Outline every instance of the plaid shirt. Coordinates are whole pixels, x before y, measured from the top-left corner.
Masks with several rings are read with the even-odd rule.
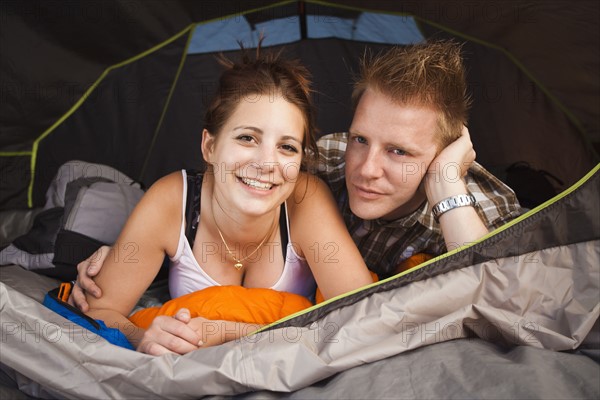
[[[362,220],[351,213],[344,175],[345,162],[344,158],[347,142],[347,133],[334,133],[322,137],[318,142],[320,156],[318,174],[328,185],[334,194],[347,226],[367,265],[382,278],[393,275],[399,263],[417,253],[436,255],[446,252],[446,247],[439,224],[434,220],[431,208],[427,201],[411,214],[396,220],[390,221],[380,219],[374,220]],[[491,230],[504,224],[520,214],[520,206],[513,191],[475,161],[470,168],[465,179],[468,191],[475,197],[478,203],[476,208],[485,225]],[[464,244],[456,244],[457,248]]]

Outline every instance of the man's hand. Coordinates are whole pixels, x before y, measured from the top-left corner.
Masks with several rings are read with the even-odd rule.
[[[467,127],[463,126],[461,134],[454,142],[450,144],[444,149],[440,153],[436,158],[441,162],[446,158],[448,162],[454,162],[461,166],[462,176],[466,175],[468,169],[475,159],[476,154],[471,141],[469,131]]]
[[[430,165],[424,180],[425,191],[430,207],[445,199],[456,195],[469,193],[464,178],[475,159],[475,153],[467,127],[464,126],[460,137],[440,152]],[[454,249],[468,244],[487,234],[488,230],[474,207],[459,207],[442,214],[439,218],[440,227],[448,250]]]
[[[154,319],[149,327],[146,331],[137,347],[137,351],[153,355],[159,355],[171,353],[184,354],[197,349],[204,344],[201,340],[201,329],[195,330],[193,324],[190,324],[191,318],[189,310],[185,308],[181,308],[173,317],[167,316],[159,316]],[[203,318],[202,318],[203,321],[209,321]]]
[[[466,175],[469,168],[475,160],[476,153],[473,148],[468,129],[464,126],[461,135],[461,136],[441,151],[435,158],[429,166],[424,182],[425,191],[429,202],[432,205],[448,197],[460,194],[466,193],[466,187],[462,178]]]
[[[81,311],[86,312],[89,310],[89,305],[86,300],[85,292],[89,293],[99,299],[102,295],[101,289],[96,285],[92,278],[98,274],[111,248],[108,246],[102,246],[93,254],[85,260],[81,262],[77,265],[78,274],[77,279],[71,291],[68,303],[80,309]]]

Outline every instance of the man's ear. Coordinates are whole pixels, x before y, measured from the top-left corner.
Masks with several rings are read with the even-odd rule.
[[[211,163],[212,153],[213,153],[216,139],[215,136],[210,133],[207,129],[203,129],[202,136],[202,142],[201,147],[203,158],[207,163]]]

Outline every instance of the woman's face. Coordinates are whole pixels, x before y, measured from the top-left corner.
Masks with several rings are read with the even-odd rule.
[[[303,142],[305,123],[300,109],[279,95],[274,96],[270,94],[243,98],[232,115],[216,137],[204,130],[202,143],[204,157],[212,166],[214,173],[214,194],[222,207],[253,215],[261,215],[273,210],[286,200],[292,193],[299,174],[303,151]]]

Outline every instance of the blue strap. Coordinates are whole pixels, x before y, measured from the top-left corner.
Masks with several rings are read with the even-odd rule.
[[[94,320],[87,316],[77,309],[68,304],[61,301],[51,293],[55,291],[49,291],[46,295],[43,302],[43,305],[70,321],[79,325],[105,339],[112,344],[131,350],[136,350],[134,348],[123,333],[117,329],[107,327],[103,321],[99,320]]]

